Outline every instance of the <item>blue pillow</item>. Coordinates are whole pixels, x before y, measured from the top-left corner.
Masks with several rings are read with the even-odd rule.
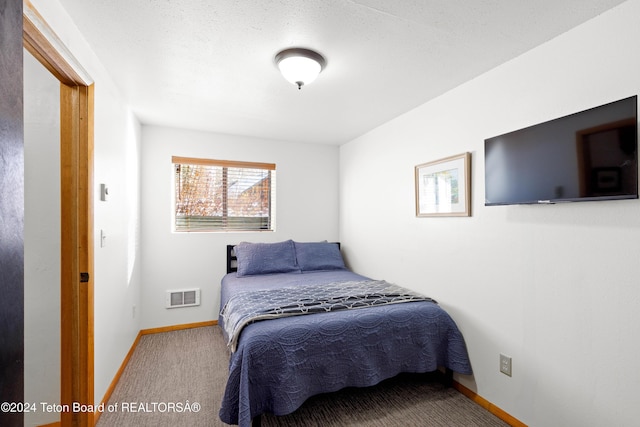
[[[295,242],[295,248],[297,263],[299,267],[302,271],[344,270],[346,267],[339,247],[337,243],[319,242],[309,242],[307,243]]]
[[[256,243],[242,242],[235,246],[235,251],[237,259],[237,276],[244,276],[279,273],[300,272],[300,269],[297,264],[294,244],[292,240],[288,240],[283,242],[273,243]]]

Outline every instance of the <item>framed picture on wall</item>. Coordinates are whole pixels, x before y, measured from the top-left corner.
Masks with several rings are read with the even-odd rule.
[[[471,153],[465,153],[426,163],[417,165],[415,169],[416,217],[448,216],[471,216],[471,174],[470,167]]]

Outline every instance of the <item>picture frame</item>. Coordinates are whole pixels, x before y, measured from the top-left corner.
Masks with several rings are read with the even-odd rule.
[[[601,167],[599,168],[593,168],[592,172],[593,180],[593,191],[598,194],[603,193],[615,193],[621,190],[622,170],[620,167]]]
[[[415,166],[415,181],[416,217],[463,216],[471,216],[471,153],[466,152],[461,154],[422,164]]]

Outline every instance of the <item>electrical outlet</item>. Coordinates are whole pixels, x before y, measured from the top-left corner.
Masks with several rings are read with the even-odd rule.
[[[132,318],[135,318],[136,316],[136,305],[133,305],[132,308]]]
[[[506,375],[511,377],[512,375],[512,358],[508,356],[501,354],[500,355],[500,372]]]

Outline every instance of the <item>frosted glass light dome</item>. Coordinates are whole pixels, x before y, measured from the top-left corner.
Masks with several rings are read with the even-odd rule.
[[[316,79],[326,63],[324,57],[316,52],[308,49],[298,48],[293,48],[280,51],[275,58],[277,64],[284,78],[288,81],[297,85],[300,90],[303,85],[311,83]]]

